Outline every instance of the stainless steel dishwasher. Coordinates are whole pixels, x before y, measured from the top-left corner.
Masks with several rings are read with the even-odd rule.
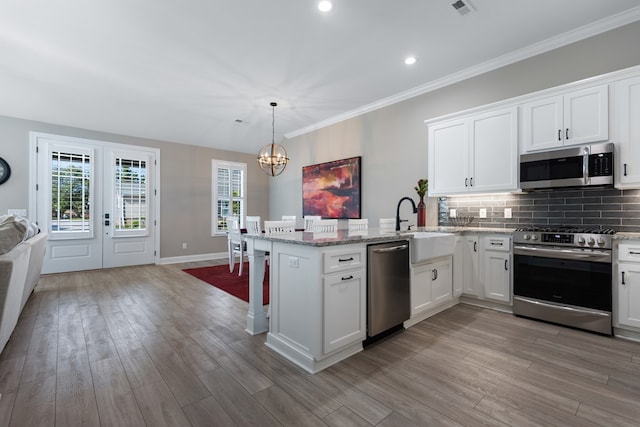
[[[410,282],[409,259],[409,241],[395,241],[377,244],[368,245],[367,270],[367,337],[373,337],[390,330],[394,331],[400,327],[402,323],[410,317]]]

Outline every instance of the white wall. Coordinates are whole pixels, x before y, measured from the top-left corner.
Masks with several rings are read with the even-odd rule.
[[[413,188],[418,179],[427,177],[427,134],[424,120],[552,87],[640,64],[640,50],[636,47],[640,36],[640,23],[637,22],[446,87],[283,142],[291,160],[285,172],[271,181],[270,202],[270,217],[276,218],[283,214],[302,215],[301,174],[303,166],[355,156],[362,156],[362,216],[376,222],[379,217],[394,217],[397,201],[403,196],[412,196],[417,202],[418,198]],[[437,199],[428,199],[427,225],[437,225]],[[409,206],[405,204],[402,210],[402,218],[411,218],[415,224],[415,215],[409,214]]]

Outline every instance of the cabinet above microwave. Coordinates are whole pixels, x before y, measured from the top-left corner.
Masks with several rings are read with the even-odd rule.
[[[522,104],[521,109],[522,124],[521,147],[521,153],[540,151],[604,141],[609,140],[608,97],[608,84],[581,89],[533,100]]]

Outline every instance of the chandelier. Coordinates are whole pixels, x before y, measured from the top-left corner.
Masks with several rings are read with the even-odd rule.
[[[276,176],[283,172],[287,165],[289,160],[287,153],[283,146],[275,143],[275,108],[277,105],[276,101],[269,104],[272,108],[272,143],[266,145],[261,149],[257,158],[258,163],[263,172],[271,176]]]

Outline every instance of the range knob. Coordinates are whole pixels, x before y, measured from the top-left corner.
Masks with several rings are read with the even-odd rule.
[[[534,240],[538,240],[538,235],[534,234],[531,236],[531,240],[536,241]]]
[[[579,245],[584,245],[586,242],[584,237],[583,236],[579,236],[577,240]]]
[[[604,246],[606,242],[604,238],[603,237],[599,237],[597,241],[598,246]]]
[[[528,234],[524,234],[523,237],[524,240],[528,240],[530,239],[530,235]]]
[[[589,237],[587,242],[589,246],[594,246],[595,244],[595,239],[593,237]]]

